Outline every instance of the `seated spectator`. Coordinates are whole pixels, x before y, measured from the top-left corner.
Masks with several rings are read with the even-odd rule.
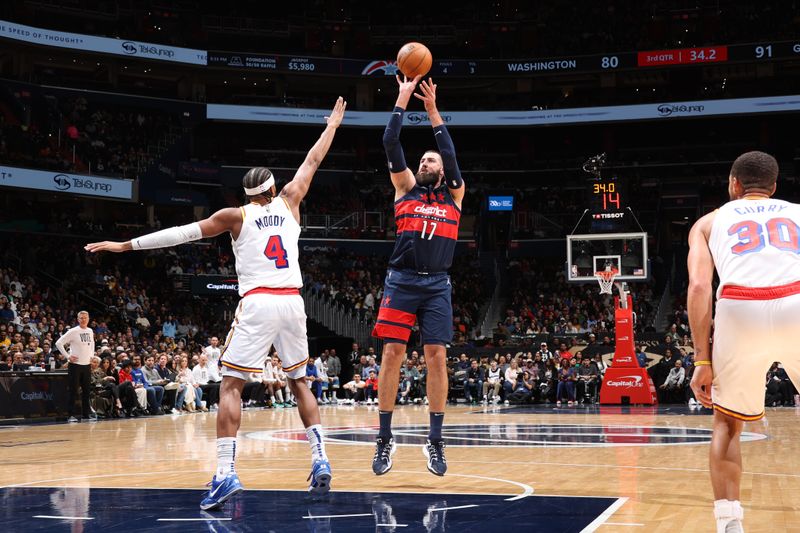
[[[659,388],[661,391],[668,392],[676,391],[683,386],[685,378],[685,371],[683,367],[682,360],[679,358],[674,361],[674,366],[669,373],[667,379]],[[661,401],[666,402],[667,394],[663,394],[663,398]]]
[[[377,372],[374,370],[370,370],[368,378],[365,382],[365,387],[364,389],[366,398],[366,402],[369,406],[374,403],[378,403],[378,381]]]
[[[133,381],[132,370],[133,364],[131,360],[126,358],[122,361],[120,370],[117,375],[117,381],[120,398],[123,406],[126,417],[136,417],[145,414],[145,410],[147,405],[147,396],[144,387],[136,387]]]
[[[218,381],[214,381],[214,378],[218,376],[218,371],[209,365],[207,355],[203,353],[199,357],[198,363],[192,370],[194,381],[203,391],[203,396],[207,399],[205,406],[209,408],[218,402],[220,385]]]
[[[263,381],[263,372],[252,372],[248,374],[248,379],[245,383],[242,390],[241,397],[242,407],[254,406],[267,407],[273,407],[272,401],[266,399],[266,387]]]
[[[485,378],[483,368],[480,367],[477,360],[472,360],[469,368],[467,371],[467,378],[465,384],[465,396],[467,403],[477,403],[483,389],[483,383]]]
[[[113,400],[114,410],[111,415],[116,418],[120,417],[123,409],[116,380],[113,374],[114,369],[109,358],[104,358],[100,361],[98,357],[98,365],[97,370],[93,369],[91,377],[93,385],[95,389],[104,389]]]
[[[263,372],[261,373],[262,381],[265,387],[265,394],[268,394],[273,406],[282,407],[286,404],[288,407],[288,402],[284,396],[284,390],[287,385],[286,381],[278,379],[278,371],[281,370],[280,362],[276,356],[272,356],[271,358],[267,358]]]
[[[340,387],[340,375],[342,370],[341,365],[341,360],[337,355],[335,349],[331,349],[326,359],[328,379],[330,400],[334,402],[338,402],[338,391]]]
[[[281,392],[283,397],[285,398],[284,407],[296,407],[297,403],[289,385],[288,377],[279,362],[279,358],[275,354],[274,359],[274,374],[276,378],[276,382],[275,387],[276,393]]]
[[[766,398],[765,403],[768,406],[775,406],[780,405],[793,406],[795,402],[792,388],[793,386],[789,379],[788,375],[779,362],[774,362],[771,366],[767,374]]]
[[[360,374],[355,373],[352,380],[345,384],[343,387],[346,397],[346,402],[351,405],[360,403],[360,402],[364,401],[366,383],[361,378]]]
[[[522,371],[519,369],[517,359],[513,358],[508,368],[505,372],[503,386],[506,396],[516,389],[518,379],[520,379]],[[506,399],[504,404],[508,405],[508,399]]]
[[[208,411],[207,406],[202,404],[203,393],[203,389],[196,383],[193,372],[188,365],[188,356],[182,355],[180,361],[180,366],[178,374],[178,382],[186,387],[179,389],[176,401],[177,408],[192,412],[196,410]]]
[[[316,365],[316,357],[310,354],[306,368],[306,382],[309,388],[312,392],[319,403],[322,395],[322,378],[319,376]]]
[[[489,366],[489,369],[485,371],[486,379],[483,385],[483,403],[493,402],[495,404],[499,403],[500,399],[499,393],[502,385],[502,375],[497,360],[492,360]]]
[[[418,393],[418,385],[420,378],[419,372],[412,359],[406,359],[406,364],[402,370],[400,389],[398,396],[398,400],[401,405],[405,404],[409,401],[420,400]]]
[[[597,367],[594,362],[587,358],[580,365],[577,371],[577,397],[586,403],[593,403],[597,390],[597,385],[599,374]]]
[[[328,398],[329,384],[328,372],[326,360],[327,360],[327,353],[322,356],[316,358],[315,363],[317,371],[317,375],[320,379],[320,396],[318,399],[318,403],[327,404],[331,402]]]
[[[144,374],[141,363],[141,357],[136,354],[133,358],[133,366],[132,375],[135,388],[144,388],[147,396],[147,402],[150,414],[155,415],[163,414],[161,407],[165,389],[161,386],[155,386],[149,383]]]
[[[640,368],[647,368],[647,357],[645,351],[645,345],[640,345],[636,353],[636,356],[638,364]]]
[[[177,402],[178,393],[179,395],[182,389],[185,397],[186,385],[177,382],[177,372],[170,367],[171,361],[166,353],[161,353],[158,359],[158,364],[155,368],[158,375],[163,384],[168,399],[167,402],[172,405],[171,413],[176,414],[180,414],[180,409]]]
[[[556,393],[557,405],[560,406],[562,401],[566,399],[569,407],[574,405],[576,394],[575,386],[576,378],[575,368],[574,370],[569,359],[562,359],[560,370],[558,372],[558,384]]]
[[[534,384],[529,371],[525,370],[517,381],[514,391],[507,396],[507,401],[511,404],[521,404],[528,403],[534,395]]]
[[[150,385],[152,387],[156,390],[160,387],[162,390],[162,401],[158,404],[160,409],[161,408],[164,396],[168,396],[166,388],[170,382],[168,379],[162,377],[155,365],[155,358],[152,354],[145,355],[145,365],[142,370],[145,378]],[[156,403],[158,400],[158,395],[156,391]],[[166,356],[164,356],[165,360],[166,362]],[[168,409],[172,409],[169,406]]]

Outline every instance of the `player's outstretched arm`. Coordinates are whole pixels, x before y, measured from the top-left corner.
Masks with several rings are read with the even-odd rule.
[[[689,285],[687,297],[687,308],[695,352],[696,368],[692,379],[691,386],[698,401],[706,407],[712,407],[711,386],[713,372],[710,363],[711,358],[710,341],[712,318],[712,308],[714,263],[708,244],[711,226],[715,213],[710,213],[696,222],[689,233],[689,244],[690,248],[687,261],[689,276]],[[701,360],[708,363],[700,364]]]
[[[441,156],[444,169],[446,183],[457,205],[461,205],[465,192],[465,188],[456,157],[455,148],[453,142],[436,105],[436,92],[437,86],[430,77],[427,81],[423,80],[419,86],[421,94],[415,92],[414,96],[423,102],[434,131],[434,136]]]
[[[85,250],[92,253],[96,253],[101,251],[120,252],[135,250],[165,248],[205,238],[214,237],[228,231],[237,237],[241,228],[242,214],[240,208],[225,208],[214,213],[211,217],[186,225],[173,227],[149,234],[124,242],[106,241],[90,243],[85,246]]]
[[[396,74],[396,79],[398,83],[398,97],[383,136],[383,143],[388,162],[390,176],[396,192],[396,197],[402,196],[413,188],[416,182],[413,172],[408,168],[399,138],[404,113],[407,107],[415,87],[421,76],[416,77],[410,81],[404,76],[402,80]]]
[[[325,118],[327,125],[320,137],[310,150],[301,166],[297,170],[293,179],[283,187],[280,194],[289,204],[292,209],[298,209],[301,202],[308,192],[314,175],[330,148],[337,129],[341,123],[347,104],[342,97],[339,97],[330,115]]]

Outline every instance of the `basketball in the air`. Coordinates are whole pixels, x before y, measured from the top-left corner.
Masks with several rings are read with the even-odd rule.
[[[399,69],[406,77],[410,79],[419,75],[423,76],[428,73],[432,65],[432,55],[429,49],[423,44],[416,42],[409,42],[402,46],[398,53],[397,60],[397,65]]]

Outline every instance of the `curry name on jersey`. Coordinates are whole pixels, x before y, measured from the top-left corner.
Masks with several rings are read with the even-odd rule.
[[[720,280],[720,289],[726,285],[734,285],[748,287],[775,287],[800,280],[800,205],[772,198],[758,199],[740,199],[726,203],[715,214],[709,240],[709,246]]]

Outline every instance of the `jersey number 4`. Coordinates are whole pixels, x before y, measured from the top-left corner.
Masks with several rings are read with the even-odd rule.
[[[289,263],[287,259],[288,254],[283,245],[282,239],[280,235],[272,235],[269,239],[266,247],[264,251],[265,256],[269,259],[275,261],[275,265],[277,269],[284,269],[289,267]]]
[[[743,255],[760,251],[766,246],[764,231],[765,227],[769,245],[784,251],[788,251],[800,254],[800,228],[793,220],[786,218],[774,218],[767,221],[764,226],[754,221],[742,221],[731,226],[728,231],[728,235],[737,235],[739,242],[730,249],[734,255]]]

